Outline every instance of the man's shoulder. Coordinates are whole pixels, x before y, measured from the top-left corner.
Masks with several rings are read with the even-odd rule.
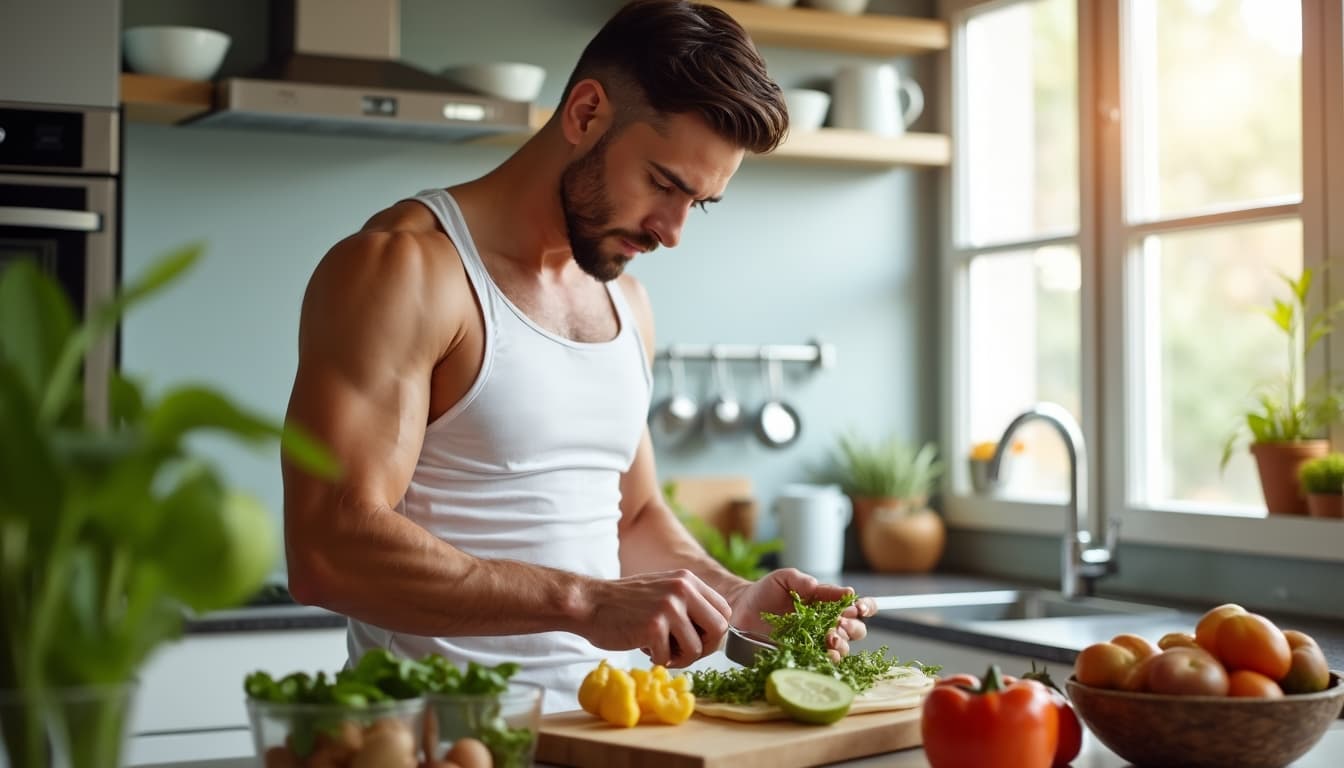
[[[310,291],[323,295],[347,296],[351,290],[386,299],[398,295],[407,306],[442,305],[445,300],[451,300],[466,283],[461,260],[453,243],[433,222],[432,214],[417,203],[402,201],[375,215],[364,227],[335,244],[322,258],[310,280]],[[417,207],[431,220],[427,223],[420,219]],[[410,302],[404,300],[418,295],[421,300]]]

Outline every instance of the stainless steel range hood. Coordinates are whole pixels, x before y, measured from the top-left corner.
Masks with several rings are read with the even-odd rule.
[[[465,92],[454,83],[398,61],[400,54],[400,0],[272,0],[271,57],[267,65],[253,76],[224,79],[217,85],[214,110],[190,122],[198,124],[430,139],[459,140],[487,134],[528,129],[530,105]]]

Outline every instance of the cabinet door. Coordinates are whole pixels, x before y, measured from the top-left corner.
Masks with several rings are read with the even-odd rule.
[[[250,731],[245,728],[223,731],[207,731],[131,737],[125,759],[128,766],[162,766],[166,768],[179,765],[195,764],[199,761],[235,758],[251,758],[255,753]],[[238,765],[251,766],[250,760]]]
[[[183,640],[160,649],[143,669],[132,722],[132,734],[145,735],[204,730],[248,729],[248,721],[244,701],[243,682],[246,675],[257,670],[266,671],[277,677],[296,671],[327,671],[331,673],[343,668],[347,658],[345,629],[341,628],[187,635]]]
[[[44,104],[116,108],[119,98],[121,0],[39,0],[35,2],[18,1],[5,3],[0,19],[0,101],[28,102]]]

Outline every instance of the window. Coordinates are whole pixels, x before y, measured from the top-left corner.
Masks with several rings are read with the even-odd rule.
[[[1326,174],[1317,170],[1332,151],[1344,155],[1344,130],[1327,130],[1332,110],[1313,103],[1303,93],[1344,94],[1344,73],[1322,64],[1344,52],[1342,0],[942,0],[953,30],[952,108],[955,155],[945,276],[951,329],[949,455],[964,456],[972,443],[997,440],[1012,417],[1040,399],[1061,404],[1082,423],[1091,453],[1092,500],[1156,533],[1175,512],[1211,513],[1206,522],[1266,516],[1251,458],[1242,451],[1221,471],[1222,445],[1245,410],[1254,385],[1286,370],[1282,339],[1258,309],[1285,293],[1277,272],[1293,275],[1327,260]],[[972,523],[1004,518],[1003,509],[1058,502],[1068,488],[1066,454],[1052,430],[1022,431],[1022,450],[1011,459],[1005,485],[992,497],[973,494],[964,467],[958,467],[950,514]],[[1304,50],[1303,10],[1335,24],[1313,26]]]

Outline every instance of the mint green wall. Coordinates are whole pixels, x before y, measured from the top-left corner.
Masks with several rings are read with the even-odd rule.
[[[936,269],[940,209],[937,171],[863,171],[836,167],[747,161],[711,214],[694,214],[681,247],[644,257],[632,267],[653,295],[660,342],[799,343],[818,336],[837,345],[839,365],[828,371],[790,370],[787,392],[805,421],[802,440],[787,451],[771,452],[746,438],[658,452],[662,475],[747,473],[765,502],[782,483],[805,479],[838,430],[854,427],[924,439],[935,436],[939,392]],[[157,254],[190,240],[209,243],[207,259],[182,285],[132,316],[125,325],[123,365],[161,386],[181,380],[209,380],[263,413],[282,414],[293,376],[298,305],[309,272],[325,250],[391,201],[422,188],[449,184],[484,173],[507,154],[502,150],[394,141],[129,124],[126,139],[125,271],[133,275]],[[587,37],[619,3],[614,0],[504,0],[471,4],[470,21],[453,12],[466,4],[438,0],[403,0],[403,57],[427,69],[470,60],[526,60],[549,68],[541,103],[551,105]],[[1104,584],[1104,590],[1215,601],[1237,599],[1275,609],[1313,606],[1330,615],[1344,615],[1340,566],[1124,544],[1120,555],[1123,573]],[[224,72],[244,73],[264,56],[265,0],[220,4],[197,0],[125,0],[125,24],[192,23],[218,27],[236,36]],[[944,565],[1049,583],[1058,579],[1057,539],[954,530]],[[233,481],[258,492],[278,515],[281,491],[275,456],[211,445]],[[815,84],[846,57],[769,48],[764,51],[777,78],[785,86]],[[934,61],[904,61],[931,97],[927,115],[937,114]],[[738,392],[749,404],[759,401],[761,388],[752,365],[738,368]],[[931,15],[933,3],[873,0],[876,10]],[[659,366],[657,400],[665,391],[666,369]],[[708,378],[696,375],[697,390],[708,396]]]
[[[781,483],[804,480],[840,430],[854,427],[917,438],[935,435],[933,378],[938,194],[936,171],[872,170],[748,160],[730,185],[725,200],[707,214],[693,213],[680,247],[642,257],[632,268],[653,296],[660,346],[673,342],[803,343],[817,336],[837,346],[838,366],[812,373],[799,366],[787,370],[786,392],[805,422],[800,442],[782,452],[766,449],[749,437],[659,451],[661,475],[747,473],[765,502]],[[265,414],[282,415],[294,373],[298,307],[307,278],[321,254],[377,210],[422,188],[452,184],[482,174],[506,157],[509,150],[398,141],[184,126],[126,125],[125,274],[137,274],[157,255],[187,241],[204,240],[210,247],[203,264],[173,291],[133,314],[123,329],[123,367],[161,386],[184,380],[207,380]],[[471,59],[531,61],[549,68],[541,105],[553,104],[583,44],[618,3],[515,0],[473,5],[470,25],[452,13],[459,3],[403,1],[403,57],[427,70]],[[127,1],[126,23],[204,23],[229,30],[237,39],[224,73],[245,72],[263,55],[264,4],[242,2],[230,14],[216,5]],[[212,444],[233,481],[259,493],[278,515],[281,489],[275,455]],[[767,48],[771,70],[785,87],[824,78],[844,57]],[[764,394],[755,363],[736,367],[738,395],[752,408]],[[707,398],[711,395],[707,368],[692,367],[693,385]],[[911,70],[932,89],[933,59]],[[662,398],[668,371],[659,365],[655,400]]]

